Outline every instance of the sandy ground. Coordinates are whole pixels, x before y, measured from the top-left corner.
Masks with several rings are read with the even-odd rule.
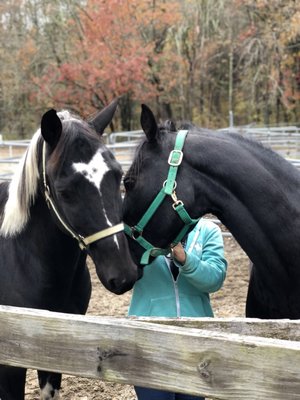
[[[224,238],[226,256],[229,264],[227,276],[224,285],[222,289],[211,297],[216,317],[244,317],[244,312],[248,281],[248,268],[249,262],[247,257],[237,244],[233,238],[228,237]],[[61,395],[62,400],[132,400],[136,399],[132,386],[116,384],[96,380],[67,376],[63,376]],[[121,296],[117,296],[110,293],[103,287],[97,278],[95,272],[92,262],[89,262],[93,286],[93,292],[89,307],[88,314],[94,315],[113,316],[124,316],[126,315],[131,293],[130,292]],[[39,400],[39,393],[35,371],[29,371],[27,376],[26,395],[26,400]]]

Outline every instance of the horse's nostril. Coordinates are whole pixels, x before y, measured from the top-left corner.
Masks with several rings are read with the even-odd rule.
[[[129,282],[125,279],[119,280],[121,279],[110,279],[108,282],[109,290],[114,293],[117,294],[122,294],[126,292],[131,289],[132,289],[134,282],[135,281]]]
[[[124,284],[125,283],[124,280],[114,279],[110,279],[108,283],[109,283],[109,285],[110,289],[114,292],[118,291]]]

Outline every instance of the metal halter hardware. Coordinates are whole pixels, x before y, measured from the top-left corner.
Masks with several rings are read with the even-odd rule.
[[[168,163],[170,166],[167,179],[163,184],[163,186],[138,223],[131,227],[126,224],[124,224],[125,233],[140,244],[146,251],[142,255],[140,262],[143,265],[149,263],[149,256],[155,257],[159,255],[166,255],[170,253],[172,248],[181,241],[192,225],[196,225],[200,218],[195,219],[191,218],[186,210],[182,201],[178,199],[175,190],[177,186],[176,180],[177,172],[183,158],[183,153],[182,151],[188,130],[180,130],[177,134],[174,149],[169,153]],[[164,249],[155,247],[143,237],[143,230],[158,208],[167,195],[172,197],[173,202],[172,207],[184,223],[184,226],[170,245]]]
[[[58,220],[66,231],[71,235],[71,237],[77,240],[81,250],[86,250],[90,244],[103,238],[110,236],[119,232],[124,231],[124,224],[122,223],[107,228],[85,237],[77,233],[64,221],[56,207],[51,197],[50,189],[47,183],[46,174],[46,145],[45,140],[43,144],[42,157],[42,168],[44,189],[44,193],[47,204],[49,209],[53,211]]]

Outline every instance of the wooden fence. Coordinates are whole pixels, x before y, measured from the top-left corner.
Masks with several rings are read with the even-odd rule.
[[[72,375],[128,384],[146,385],[150,387],[201,395],[211,398],[237,400],[249,399],[264,400],[300,400],[300,321],[281,320],[219,319],[204,318],[196,319],[180,319],[118,318],[83,316],[77,316],[37,310],[0,306],[0,364],[60,372]]]

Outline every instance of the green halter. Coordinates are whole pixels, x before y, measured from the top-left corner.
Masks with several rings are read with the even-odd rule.
[[[182,151],[186,137],[188,133],[188,130],[180,130],[177,135],[174,150],[171,151],[168,159],[168,163],[170,166],[167,179],[164,183],[162,188],[138,223],[135,226],[131,227],[124,223],[124,229],[126,234],[135,240],[146,250],[142,255],[140,263],[143,265],[149,263],[149,256],[156,257],[160,255],[166,255],[171,252],[171,248],[178,244],[188,231],[192,225],[196,225],[200,218],[195,219],[191,218],[186,210],[182,201],[177,199],[177,196],[175,190],[177,185],[176,181],[176,177],[179,165],[181,164],[183,157],[183,153]],[[172,206],[174,210],[185,224],[179,233],[170,245],[164,249],[155,247],[142,236],[144,228],[152,217],[164,199],[167,195],[171,196],[173,202]]]

